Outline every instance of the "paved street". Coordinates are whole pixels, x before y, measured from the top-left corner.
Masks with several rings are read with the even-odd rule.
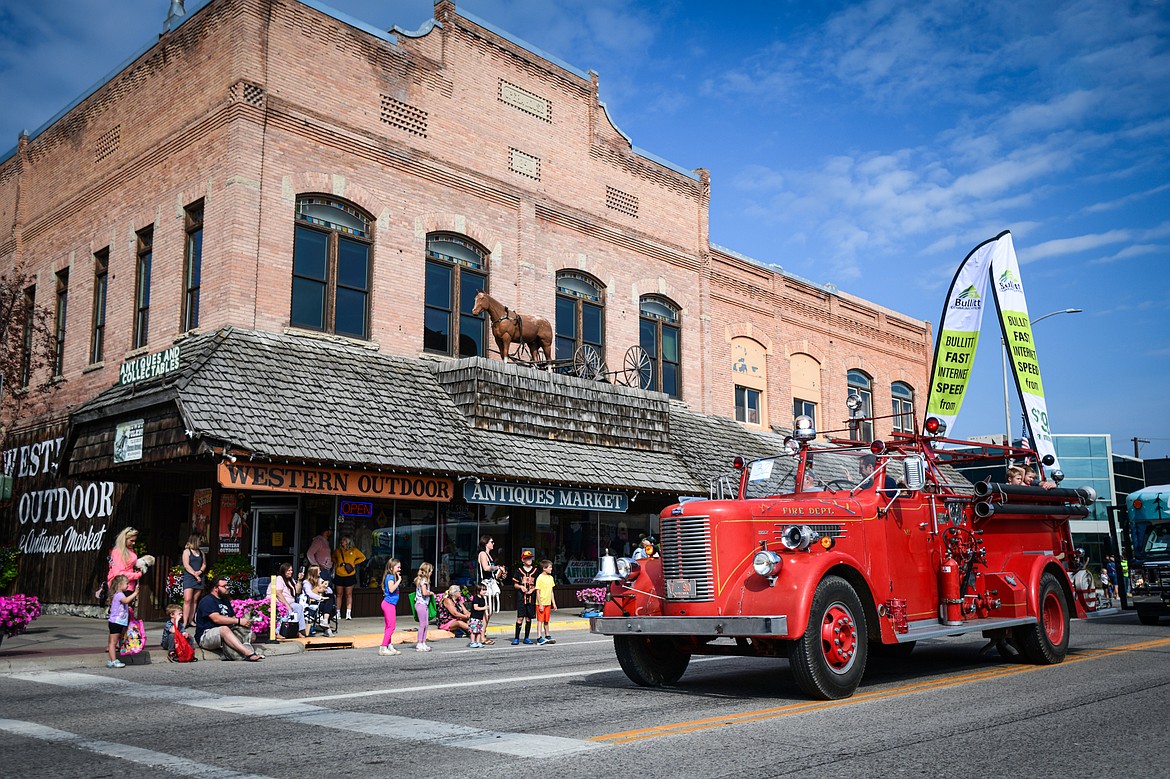
[[[878,667],[876,659],[856,697],[844,702],[809,702],[791,682],[785,661],[726,658],[697,658],[677,688],[658,690],[637,689],[618,669],[610,642],[581,630],[563,631],[556,646],[468,649],[462,640],[435,641],[433,651],[380,658],[373,649],[309,652],[269,658],[258,664],[206,661],[184,666],[160,663],[115,670],[100,668],[25,670],[0,674],[0,763],[8,776],[383,777],[446,777],[456,773],[486,777],[643,775],[653,777],[704,776],[1096,776],[1107,773],[1168,776],[1165,741],[1170,626],[1145,627],[1131,614],[1074,625],[1072,655],[1061,666],[1040,668],[980,655],[981,638],[921,642],[910,661]]]

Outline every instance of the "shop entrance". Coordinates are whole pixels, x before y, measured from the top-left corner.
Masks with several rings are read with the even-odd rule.
[[[294,575],[298,568],[296,551],[298,547],[297,530],[297,507],[291,507],[257,507],[253,509],[252,524],[253,528],[252,561],[257,577],[270,577],[276,574],[280,565],[286,561],[293,565]]]

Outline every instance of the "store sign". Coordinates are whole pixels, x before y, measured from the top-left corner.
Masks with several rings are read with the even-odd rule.
[[[339,512],[341,516],[352,517],[359,517],[368,518],[373,516],[373,503],[361,501],[351,501],[345,500],[340,502],[339,507]]]
[[[561,488],[537,485],[514,484],[491,482],[465,482],[464,487],[464,500],[469,503],[523,506],[542,508],[575,509],[625,513],[628,509],[628,497],[625,493],[594,490]]]
[[[164,351],[152,354],[144,355],[124,362],[119,369],[119,384],[124,385],[155,378],[179,369],[180,363],[180,347],[176,345]]]
[[[120,423],[116,427],[113,457],[114,464],[142,460],[143,444],[144,420],[138,419]]]
[[[415,500],[446,502],[453,498],[453,484],[450,479],[325,468],[287,465],[261,465],[222,462],[218,468],[218,481],[221,486],[235,490],[253,490]]]

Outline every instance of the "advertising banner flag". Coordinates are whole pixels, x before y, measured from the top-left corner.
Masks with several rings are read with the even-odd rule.
[[[1052,471],[1059,468],[1050,428],[1040,371],[1020,272],[1010,233],[1004,233],[1000,239],[1003,249],[994,255],[991,270],[994,296],[1004,340],[1028,430],[1030,441],[1042,462],[1047,454],[1053,456],[1054,464],[1045,467]]]
[[[948,291],[937,336],[927,403],[927,415],[935,417],[945,423],[947,435],[951,435],[968,386],[977,346],[992,257],[1000,248],[999,240],[1010,235],[1006,232],[975,247],[961,263]]]

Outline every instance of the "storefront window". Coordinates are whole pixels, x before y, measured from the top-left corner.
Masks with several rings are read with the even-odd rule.
[[[477,507],[461,503],[440,506],[439,560],[436,570],[436,590],[443,589],[453,583],[462,586],[470,586],[476,581],[477,575],[475,571],[479,532]]]

